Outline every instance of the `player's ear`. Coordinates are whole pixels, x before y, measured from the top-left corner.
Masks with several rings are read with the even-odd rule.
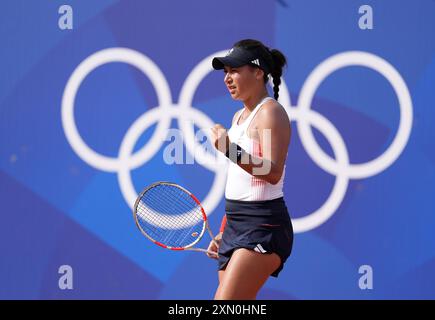
[[[256,73],[255,73],[257,81],[258,80],[262,80],[264,76],[264,72],[263,70],[259,68],[254,68],[256,69]]]

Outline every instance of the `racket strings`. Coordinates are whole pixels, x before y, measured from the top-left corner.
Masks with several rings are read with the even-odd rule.
[[[136,210],[137,220],[142,230],[150,237],[156,241],[167,246],[174,247],[185,247],[194,243],[202,233],[204,226],[203,214],[200,206],[194,201],[190,195],[183,190],[175,186],[169,185],[159,185],[148,190],[142,197],[138,203]]]
[[[196,238],[202,230],[202,219],[196,219],[192,224],[193,210],[189,215],[191,221],[186,221],[186,219],[179,218],[175,219],[171,216],[160,215],[159,220],[160,224],[166,226],[163,228],[156,228],[151,224],[156,224],[156,221],[151,220],[146,205],[142,211],[142,217],[153,223],[145,225],[142,222],[142,226],[145,230],[153,239],[168,246],[175,247],[181,247],[186,246],[195,241]],[[174,208],[174,206],[164,206],[175,212],[179,212],[180,209]],[[184,205],[181,210],[181,212],[188,212],[191,208]],[[180,228],[181,225],[187,225],[193,224],[193,226],[189,228]],[[169,212],[165,208],[164,212]],[[198,214],[196,214],[197,218]]]
[[[163,190],[150,190],[142,197],[141,202],[144,207],[153,209],[160,214],[159,219],[166,219],[168,227],[172,229],[176,227],[180,227],[180,218],[175,220],[173,216],[183,214],[188,212],[191,214],[187,217],[189,221],[195,220],[203,220],[201,209],[193,199],[186,193],[176,187],[168,186],[159,186],[155,188],[160,188]]]

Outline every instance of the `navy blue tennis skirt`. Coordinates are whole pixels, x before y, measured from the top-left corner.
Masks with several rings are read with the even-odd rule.
[[[277,199],[264,201],[239,201],[226,199],[226,210],[227,222],[222,236],[222,240],[219,249],[218,270],[224,270],[234,251],[239,248],[246,248],[264,254],[277,253],[281,259],[281,266],[270,275],[277,277],[279,273],[283,268],[285,262],[291,253],[293,244],[293,230],[292,225],[284,199],[282,197]]]

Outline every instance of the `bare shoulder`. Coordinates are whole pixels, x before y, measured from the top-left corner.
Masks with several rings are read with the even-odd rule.
[[[282,126],[288,126],[290,122],[286,111],[283,106],[279,104],[276,100],[270,100],[265,102],[259,111],[257,115],[257,123],[262,123],[265,125],[270,124]]]

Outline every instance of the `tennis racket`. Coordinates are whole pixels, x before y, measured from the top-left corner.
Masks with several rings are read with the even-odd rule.
[[[164,248],[177,251],[186,250],[190,250],[208,253],[217,258],[217,253],[209,251],[206,249],[193,247],[202,239],[206,229],[214,243],[218,246],[210,229],[205,211],[196,197],[190,192],[184,188],[174,183],[168,182],[156,182],[143,190],[139,195],[134,206],[134,218],[137,226],[142,233],[150,240],[157,245]]]

